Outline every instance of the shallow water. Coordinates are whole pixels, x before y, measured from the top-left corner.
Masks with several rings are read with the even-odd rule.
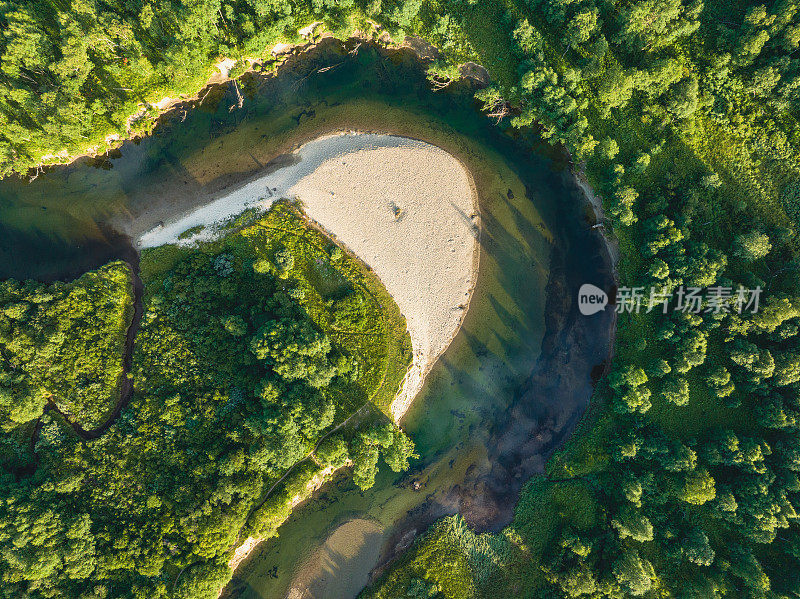
[[[226,85],[212,91],[197,110],[180,107],[164,118],[155,135],[136,144],[126,142],[114,159],[82,160],[71,166],[50,169],[31,184],[18,180],[0,181],[0,277],[69,278],[122,253],[126,241],[113,230],[135,235],[176,214],[209,201],[258,176],[277,158],[302,142],[339,129],[384,132],[416,138],[438,145],[460,159],[471,171],[479,192],[483,227],[478,282],[462,329],[435,367],[403,423],[421,454],[410,473],[397,475],[383,468],[373,488],[360,493],[345,475],[323,488],[312,501],[297,509],[276,538],[263,543],[239,568],[225,594],[245,598],[286,596],[295,582],[292,596],[345,597],[357,595],[372,569],[439,516],[460,511],[477,528],[496,530],[508,522],[521,483],[543,467],[544,459],[573,428],[591,394],[590,371],[607,356],[610,329],[603,315],[587,324],[578,318],[569,300],[581,282],[609,286],[610,276],[599,241],[583,217],[578,190],[559,168],[532,139],[512,140],[475,110],[469,89],[461,85],[448,92],[431,92],[414,58],[402,51],[385,58],[368,45],[351,55],[332,41],[274,79],[252,78],[243,86],[246,98],[243,109],[235,109],[235,95]],[[346,539],[359,537],[351,551],[339,551]]]

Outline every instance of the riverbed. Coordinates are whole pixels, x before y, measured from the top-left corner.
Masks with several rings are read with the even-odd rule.
[[[401,424],[415,441],[419,455],[410,472],[398,475],[382,469],[373,488],[360,493],[345,474],[322,489],[281,527],[278,538],[266,541],[241,564],[224,593],[227,597],[355,596],[374,570],[398,553],[439,516],[460,511],[479,530],[497,530],[509,522],[520,486],[532,475],[541,472],[548,456],[573,430],[591,396],[592,381],[607,359],[614,322],[610,314],[580,317],[573,303],[580,283],[591,283],[611,291],[613,269],[601,238],[585,217],[583,195],[562,158],[538,142],[534,134],[513,139],[475,110],[469,84],[453,84],[447,92],[432,92],[411,51],[383,52],[364,43],[359,50],[331,41],[284,69],[278,77],[248,76],[240,85],[246,100],[238,109],[234,91],[225,85],[212,89],[198,107],[179,105],[163,119],[151,138],[125,144],[114,154],[48,170],[35,181],[0,181],[0,276],[68,278],[101,264],[131,245],[126,233],[147,230],[177,214],[206,203],[290,161],[289,153],[304,142],[341,130],[395,134],[431,143],[456,157],[471,172],[477,190],[481,223],[480,268],[468,313],[457,336],[430,373],[424,388]]]

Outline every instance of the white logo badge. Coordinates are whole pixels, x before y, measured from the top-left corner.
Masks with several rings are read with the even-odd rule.
[[[579,288],[578,299],[578,306],[581,313],[586,316],[592,315],[598,312],[603,311],[608,303],[608,296],[603,290],[591,284],[584,284]]]

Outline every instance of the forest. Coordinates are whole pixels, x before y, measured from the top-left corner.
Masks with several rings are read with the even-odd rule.
[[[87,429],[99,424],[113,407],[119,391],[119,380],[123,373],[123,348],[127,331],[133,316],[132,283],[129,270],[123,262],[116,262],[85,275],[72,284],[57,283],[46,287],[31,281],[22,283],[9,280],[0,282],[0,304],[4,313],[0,325],[0,375],[2,382],[1,409],[3,429],[26,424],[41,417],[46,409],[56,409]]]
[[[197,92],[218,57],[266,58],[273,43],[298,41],[297,29],[319,19],[338,35],[379,22],[397,40],[415,34],[442,48],[443,58],[430,66],[430,78],[443,87],[466,59],[486,66],[494,82],[476,98],[504,130],[535,130],[569,153],[605,205],[608,230],[620,245],[620,284],[629,287],[762,288],[759,313],[740,314],[727,302],[695,312],[657,310],[620,313],[615,358],[575,436],[524,489],[512,524],[500,534],[475,534],[457,517],[440,521],[363,595],[371,597],[569,597],[788,598],[800,596],[800,495],[800,259],[797,232],[800,221],[800,129],[796,119],[800,86],[800,4],[793,0],[383,0],[239,1],[210,0],[187,2],[0,3],[0,154],[3,173],[24,172],[50,154],[80,152],[112,135],[147,129],[155,109],[139,112],[140,105],[168,95]],[[272,303],[236,311],[226,297],[241,278],[265,292],[282,285],[293,254],[274,255],[264,279],[245,278],[242,255],[229,251],[143,259],[143,277],[150,282],[138,354],[160,368],[112,430],[86,449],[46,405],[58,397],[32,373],[11,371],[24,382],[25,410],[6,410],[2,520],[3,591],[7,596],[116,596],[122,587],[135,596],[197,596],[222,573],[224,549],[259,491],[287,465],[260,431],[278,432],[296,459],[319,439],[318,423],[337,419],[337,385],[353,385],[370,371],[349,366],[324,326],[293,317],[289,306],[308,290],[302,284],[269,296]],[[371,427],[348,439],[326,441],[317,452],[336,463],[365,463],[353,476],[367,484],[380,450],[399,468],[411,448],[398,431]],[[3,330],[49,320],[34,299],[59,293],[34,286],[21,292],[12,284],[2,313]],[[271,530],[283,509],[263,502],[246,525]],[[303,414],[282,411],[283,393],[296,393],[315,419],[305,437]],[[149,489],[113,466],[118,460],[157,476]],[[289,329],[304,339],[302,350],[286,348],[280,339]],[[209,419],[232,419],[225,439],[213,433]],[[226,321],[196,321],[205,301]],[[185,281],[232,272],[219,287]],[[219,336],[219,345],[198,340],[188,323]],[[224,365],[211,357],[241,341]],[[298,477],[326,460],[301,461]],[[28,447],[36,417],[40,435],[33,453]],[[118,312],[101,326],[122,326]],[[20,359],[3,355],[6,372]],[[78,581],[96,581],[87,595]],[[258,438],[256,453],[242,449]],[[67,555],[48,548],[69,545]],[[259,403],[236,401],[251,394]],[[222,390],[212,380],[230,381]]]
[[[468,55],[491,69],[495,84],[478,94],[488,112],[502,118],[510,130],[532,127],[567,149],[605,205],[608,228],[620,246],[620,286],[675,294],[681,286],[705,290],[762,288],[762,304],[756,314],[735,310],[735,293],[698,309],[621,311],[611,372],[597,387],[591,405],[575,436],[524,489],[510,526],[500,534],[474,534],[458,516],[438,523],[363,596],[368,597],[481,597],[498,595],[549,598],[581,597],[784,598],[800,596],[798,516],[800,493],[800,267],[797,232],[800,225],[797,103],[800,6],[791,1],[772,2],[533,0],[462,3],[450,13],[463,28],[450,50],[456,61]],[[420,10],[414,30],[434,39],[442,35],[441,20]]]
[[[2,434],[0,444],[0,597],[140,597],[215,597],[232,573],[227,565],[236,546],[248,536],[269,538],[298,502],[308,497],[317,483],[342,466],[352,466],[352,480],[360,489],[372,486],[380,459],[396,471],[407,468],[414,446],[386,414],[411,359],[410,340],[400,311],[375,276],[362,264],[307,223],[297,207],[279,203],[266,216],[250,212],[229,223],[226,236],[195,247],[164,246],[142,252],[143,313],[132,356],[133,395],[118,413],[108,414],[119,399],[124,334],[132,319],[132,273],[129,265],[118,261],[69,283],[3,282],[0,291],[0,329],[2,333]],[[101,434],[91,435],[74,424],[97,424],[99,416],[110,419]]]

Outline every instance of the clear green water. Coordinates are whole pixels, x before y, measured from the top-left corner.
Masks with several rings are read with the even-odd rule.
[[[405,533],[420,532],[433,518],[462,509],[478,527],[501,527],[504,516],[493,503],[481,503],[487,488],[497,484],[496,463],[499,425],[516,405],[538,359],[545,329],[545,292],[554,245],[560,250],[574,279],[600,282],[597,240],[586,231],[576,192],[533,140],[512,140],[476,111],[467,85],[439,93],[431,92],[417,63],[407,54],[384,57],[368,46],[351,56],[335,45],[318,51],[273,79],[253,78],[243,86],[246,100],[242,109],[230,109],[236,101],[230,88],[212,91],[199,109],[174,111],[145,141],[125,144],[116,156],[52,169],[34,181],[8,180],[0,182],[0,277],[68,278],[122,253],[127,241],[113,230],[138,232],[261,172],[267,162],[301,142],[330,131],[346,129],[392,133],[423,139],[455,154],[472,172],[479,190],[483,228],[478,282],[463,328],[433,370],[402,424],[415,441],[420,456],[410,473],[396,475],[384,468],[372,489],[360,493],[345,476],[324,487],[313,500],[297,509],[276,538],[265,542],[239,567],[225,594],[240,597],[285,597],[299,571],[298,590],[310,589],[306,596],[339,597],[356,595],[384,549],[390,552]],[[352,551],[341,551],[341,533],[335,549],[321,548],[338,527],[355,518],[370,522]]]

